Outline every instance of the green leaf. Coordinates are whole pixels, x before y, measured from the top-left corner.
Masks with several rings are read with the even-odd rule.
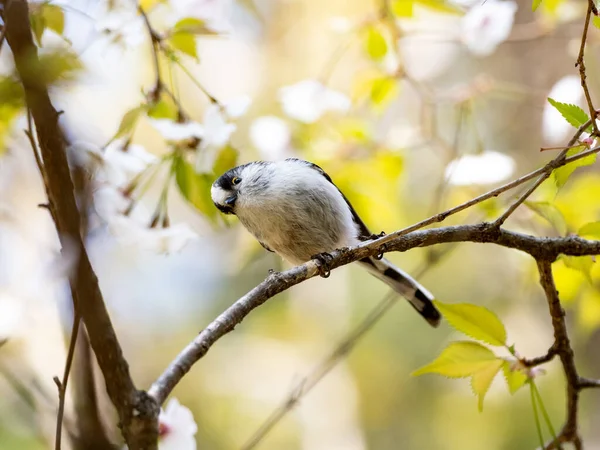
[[[548,98],[548,102],[564,117],[567,122],[576,128],[578,128],[587,122],[589,118],[586,112],[578,106],[576,105],[559,102],[551,98]],[[591,131],[591,125],[585,130],[587,131]]]
[[[542,0],[533,0],[532,5],[532,11],[535,12],[541,4],[542,2]]]
[[[595,15],[592,17],[592,21],[593,25],[597,28],[600,28],[600,17]]]
[[[548,221],[561,235],[565,235],[567,230],[567,225],[564,217],[560,211],[555,205],[548,202],[543,202],[525,201],[524,204],[533,211]]]
[[[174,172],[177,185],[183,197],[195,207],[199,211],[205,215],[209,220],[214,221],[217,215],[217,210],[214,205],[211,198],[210,191],[214,178],[212,175],[197,173],[192,165],[186,161],[180,156],[176,156],[173,160],[173,165],[172,169]]]
[[[157,119],[170,119],[175,121],[178,117],[178,108],[174,101],[167,95],[162,94],[159,101],[149,106],[147,114],[149,117]]]
[[[181,33],[185,33],[195,35],[218,35],[215,31],[208,28],[205,22],[199,19],[191,17],[180,19],[175,25],[172,30],[173,34]]]
[[[377,60],[381,59],[386,55],[388,50],[387,43],[384,37],[381,32],[377,27],[372,26],[367,29],[366,40],[366,49],[367,53],[372,59]]]
[[[398,85],[396,80],[390,77],[374,78],[370,93],[370,98],[373,105],[379,107],[385,107],[391,102],[398,92]]]
[[[416,0],[419,5],[426,7],[435,11],[458,15],[463,15],[464,11],[460,7],[456,6],[451,3],[444,0]]]
[[[507,361],[504,361],[502,366],[504,375],[509,391],[511,395],[517,392],[520,388],[526,384],[528,378],[522,371],[518,370],[511,370],[511,362]]]
[[[41,42],[43,34],[45,30],[46,26],[45,20],[42,14],[40,14],[38,9],[33,9],[30,13],[30,23],[34,38],[38,47],[42,46]]]
[[[393,14],[398,17],[408,18],[413,17],[413,13],[414,1],[412,0],[395,0],[391,2],[391,9]]]
[[[229,145],[227,145],[221,149],[216,157],[213,167],[213,172],[216,177],[221,175],[231,168],[235,167],[239,153],[236,149]]]
[[[147,109],[147,105],[140,105],[126,112],[122,118],[118,129],[113,139],[128,135],[132,133],[136,125],[139,118]]]
[[[197,60],[198,59],[195,35],[185,32],[177,32],[170,36],[169,41],[170,45],[175,49],[179,51],[192,57]]]
[[[497,361],[496,355],[486,347],[476,342],[464,341],[451,342],[434,361],[418,369],[411,374],[417,376],[427,373],[435,373],[453,378],[459,378],[468,377],[481,370],[488,368],[491,361]]]
[[[589,256],[583,256],[579,257],[563,255],[560,255],[558,259],[562,261],[566,267],[576,270],[582,273],[591,284],[592,282],[591,272],[594,262],[593,257]]]
[[[43,73],[39,74],[40,77],[43,76],[45,82],[51,85],[60,82],[67,82],[75,79],[76,75],[82,70],[83,66],[77,54],[68,50],[57,50],[39,56],[39,66],[33,66],[43,68]]]
[[[42,6],[42,15],[45,21],[45,26],[60,35],[62,35],[64,31],[64,13],[62,9],[58,6],[47,3],[43,3]]]
[[[587,239],[600,240],[600,222],[592,222],[584,225],[579,229],[577,233],[578,235]]]
[[[562,188],[566,183],[571,175],[577,168],[591,165],[595,163],[598,155],[595,153],[558,168],[553,173],[553,179],[558,189]],[[569,157],[579,153],[588,148],[582,145],[568,150],[565,157]]]
[[[495,346],[504,346],[506,341],[506,331],[504,326],[498,317],[491,311],[484,307],[466,303],[452,304],[446,304],[434,300],[434,304],[453,328],[473,338]]]
[[[478,408],[480,412],[483,410],[483,404],[484,398],[493,380],[503,365],[503,360],[497,359],[493,361],[489,361],[486,366],[479,371],[473,374],[471,380],[471,386],[478,399]]]

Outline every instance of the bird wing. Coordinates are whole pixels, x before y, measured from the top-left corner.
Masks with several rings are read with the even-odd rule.
[[[321,174],[325,179],[335,186],[338,191],[342,196],[349,208],[352,214],[354,221],[358,227],[359,231],[359,235],[358,238],[362,240],[367,240],[372,238],[372,234],[366,225],[360,217],[348,199],[343,193],[335,184],[329,175],[319,166],[311,162],[296,158],[289,158],[285,161],[292,161],[300,163],[315,170]]]
[[[263,248],[270,252],[274,252],[275,251],[270,248],[265,244],[259,240],[260,241],[258,241]]]

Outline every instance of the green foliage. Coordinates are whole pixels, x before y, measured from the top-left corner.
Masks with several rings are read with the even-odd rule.
[[[24,106],[24,96],[22,86],[17,80],[12,77],[0,77],[0,156],[4,153],[5,150],[4,141],[11,129],[12,125]]]
[[[541,4],[542,2],[542,0],[533,0],[532,5],[532,11],[534,11],[535,12]]]
[[[567,225],[564,216],[554,204],[547,202],[525,201],[524,203],[527,207],[550,223],[560,235],[565,235],[567,231]]]
[[[584,124],[589,120],[589,117],[583,109],[576,105],[559,102],[551,98],[548,98],[548,102],[564,117],[567,122],[576,128],[578,128]],[[591,125],[585,130],[589,132],[591,129]]]
[[[227,145],[221,149],[215,160],[213,167],[213,172],[215,176],[219,176],[228,170],[236,166],[237,161],[239,152],[236,149],[229,145]]]
[[[218,34],[209,28],[208,28],[205,22],[199,19],[190,17],[182,19],[175,24],[172,30],[173,34],[181,33],[185,33],[195,35],[214,35]]]
[[[139,118],[143,114],[147,111],[147,105],[140,105],[126,112],[121,121],[117,131],[113,139],[131,135],[136,125]]]
[[[595,163],[597,158],[597,154],[592,154],[558,168],[553,172],[552,177],[558,189],[562,188],[566,183],[571,175],[577,168],[591,165]],[[586,149],[586,146],[581,145],[568,150],[566,155],[568,157],[575,155]]]
[[[41,42],[44,31],[48,28],[60,35],[62,35],[64,28],[64,12],[60,7],[46,2],[47,3],[36,4],[34,3],[30,5],[30,20],[32,31],[36,41],[37,45],[41,47]]]
[[[502,366],[505,380],[510,393],[512,395],[525,385],[528,379],[527,377],[521,370],[513,369],[511,361],[504,361]]]
[[[77,74],[84,68],[77,54],[69,50],[57,50],[39,56],[39,66],[35,66],[31,69],[38,71],[37,75],[48,85],[55,85],[61,82],[66,82],[74,80]],[[38,67],[43,69],[40,74]]]
[[[170,96],[163,93],[158,101],[148,107],[147,113],[148,117],[156,119],[164,119],[177,120],[178,116],[178,110],[177,106]]]
[[[587,239],[600,240],[600,222],[591,222],[584,225],[580,228],[577,233],[578,235]]]
[[[214,222],[217,216],[218,211],[215,207],[211,199],[210,190],[214,177],[209,174],[199,174],[189,162],[185,161],[182,155],[178,154],[173,159],[172,167],[177,185],[183,197],[208,219]]]
[[[471,377],[471,385],[474,392],[478,398],[478,405],[480,412],[483,407],[483,400],[493,380],[503,365],[503,360],[499,358],[490,350],[486,347],[476,342],[463,341],[451,342],[433,362],[413,372],[413,377],[427,373],[434,373],[453,378],[458,378]]]
[[[408,18],[413,16],[413,12],[414,2],[413,0],[393,0],[391,3],[391,10],[395,16],[400,17]]]
[[[197,50],[195,38],[194,34],[182,32],[177,32],[179,33],[175,33],[169,37],[168,41],[173,48],[177,50],[198,60]]]
[[[366,29],[365,44],[365,48],[367,53],[371,59],[376,60],[380,60],[386,55],[388,50],[388,46],[385,38],[382,33],[380,28],[376,26],[370,26]]]
[[[504,346],[506,342],[506,331],[503,324],[493,312],[484,307],[467,303],[453,304],[446,304],[438,301],[434,301],[435,305],[440,311],[449,324],[457,330],[477,340],[496,346]]]
[[[564,263],[566,267],[576,270],[583,274],[586,279],[592,284],[591,272],[594,262],[593,258],[590,256],[575,257],[575,256],[560,255],[559,259]]]
[[[398,83],[396,79],[392,77],[387,76],[385,77],[377,78],[373,79],[370,91],[370,98],[371,102],[376,109],[382,109],[388,106],[397,95],[398,91]]]

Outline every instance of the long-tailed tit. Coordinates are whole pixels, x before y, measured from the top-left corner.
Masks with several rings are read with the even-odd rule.
[[[268,250],[276,253],[293,264],[301,264],[320,254],[325,254],[339,248],[353,246],[373,236],[347,199],[330,178],[318,165],[298,159],[292,158],[284,161],[272,162],[257,161],[233,168],[218,178],[211,187],[211,197],[216,207],[225,214],[235,214],[250,233]],[[372,274],[389,285],[402,296],[433,326],[438,326],[441,315],[432,303],[433,295],[407,274],[393,265],[387,260],[370,257],[357,261]]]

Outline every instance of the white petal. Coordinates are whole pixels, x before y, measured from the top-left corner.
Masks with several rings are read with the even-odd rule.
[[[306,123],[312,123],[319,119],[325,112],[333,110],[343,112],[347,111],[351,105],[350,99],[344,94],[338,91],[332,90],[322,85],[319,81],[310,79],[299,82],[293,85],[281,88],[279,92],[279,99],[282,105],[284,112],[290,117]]]
[[[168,141],[180,141],[195,138],[203,138],[205,131],[204,127],[200,124],[196,122],[191,122],[179,123],[169,119],[149,119],[150,124]]]
[[[329,19],[328,24],[330,29],[335,32],[340,34],[344,34],[350,32],[354,26],[352,22],[349,18],[342,16],[336,16]]]
[[[123,187],[150,165],[158,161],[158,157],[148,152],[142,145],[131,144],[125,150],[120,142],[114,142],[106,148],[103,157],[104,157],[103,174],[107,182],[119,187]]]
[[[453,161],[446,167],[445,176],[450,184],[457,185],[472,185],[476,184],[480,185],[493,184],[504,180],[511,176],[515,169],[515,163],[512,158],[504,154],[492,151],[485,151],[478,155],[466,155]]]
[[[240,117],[246,113],[252,101],[249,96],[242,96],[242,97],[229,101],[225,102],[225,110],[227,115],[231,118],[236,118]]]
[[[252,124],[250,128],[250,138],[253,144],[259,151],[262,158],[270,160],[276,159],[280,159],[290,145],[291,139],[291,131],[287,123],[283,120],[274,116],[263,116],[256,119]]]
[[[159,416],[159,423],[163,424],[166,428],[166,432],[159,440],[159,450],[196,450],[196,442],[194,437],[197,431],[197,426],[190,410],[179,403],[177,399],[174,398],[169,401],[164,411],[162,409]]]
[[[22,323],[24,312],[22,305],[23,304],[23,300],[14,297],[5,292],[0,292],[0,342],[9,339],[19,333],[19,329]]]
[[[205,134],[202,141],[201,147],[214,147],[221,148],[228,142],[232,133],[236,130],[236,125],[227,123],[220,109],[217,105],[210,105],[207,109],[204,116],[204,124]]]
[[[569,134],[573,129],[572,127],[553,106],[547,102],[544,106],[542,122],[542,133],[546,142],[552,145],[563,145]],[[579,76],[571,75],[562,78],[553,86],[548,96],[553,99],[560,102],[574,104],[581,106],[583,99],[583,93]]]
[[[512,1],[489,0],[486,2],[472,7],[462,20],[462,38],[463,42],[472,53],[478,56],[486,56],[492,54],[498,45],[507,39],[512,28],[517,7],[516,3]]]

